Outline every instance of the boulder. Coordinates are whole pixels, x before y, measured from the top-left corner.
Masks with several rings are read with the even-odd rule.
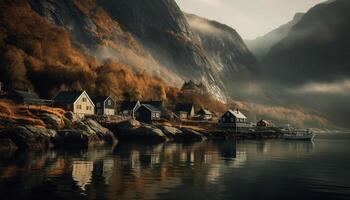
[[[176,138],[180,136],[180,135],[184,133],[180,130],[176,128],[169,126],[160,126],[159,128],[161,129],[166,136],[172,140],[176,140]]]
[[[53,114],[48,113],[44,113],[39,116],[41,120],[45,123],[48,128],[56,129],[56,130],[64,127],[65,126],[65,122],[59,117]]]
[[[120,122],[120,123],[115,124],[117,129],[121,131],[125,130],[136,129],[140,127],[141,127],[141,123],[139,121],[132,119],[129,120]]]
[[[66,112],[64,115],[66,118],[72,122],[78,121],[77,120],[77,119],[74,113],[70,111]]]
[[[106,126],[112,131],[119,141],[126,141],[141,142],[145,141],[150,142],[163,142],[168,140],[169,138],[158,128],[157,127],[145,124],[142,124],[138,121],[133,119],[117,123],[109,124]]]
[[[178,134],[175,138],[175,141],[190,142],[199,142],[207,139],[204,135],[194,130],[187,128],[181,128],[182,134]]]
[[[6,129],[2,131],[1,138],[10,140],[20,149],[43,149],[48,148],[52,146],[51,139],[55,137],[56,135],[56,131],[40,127],[38,127],[30,125],[22,125],[24,126],[19,126],[12,128]]]
[[[109,144],[113,144],[117,142],[117,140],[111,131],[103,127],[95,121],[91,119],[85,119],[78,123],[71,129],[59,130],[57,136],[54,140],[55,146],[60,146],[76,148],[86,147],[100,145]]]

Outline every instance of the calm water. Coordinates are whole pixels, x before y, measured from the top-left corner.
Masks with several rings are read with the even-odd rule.
[[[279,199],[350,199],[350,137],[337,135],[331,139],[327,136],[319,137],[313,142],[295,142],[279,140],[255,141],[208,142],[192,144],[128,145],[119,145],[114,148],[94,149],[87,151],[78,151],[68,152],[52,151],[43,153],[23,154],[1,157],[0,168],[0,199],[72,199],[76,200],[83,199]]]

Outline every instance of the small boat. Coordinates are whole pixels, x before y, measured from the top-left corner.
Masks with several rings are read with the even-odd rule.
[[[312,141],[314,139],[315,135],[312,131],[308,130],[291,130],[287,133],[284,133],[283,137],[287,140],[297,140]]]

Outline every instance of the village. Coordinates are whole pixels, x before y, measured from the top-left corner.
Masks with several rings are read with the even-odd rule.
[[[37,94],[29,89],[25,91],[23,90],[13,90],[5,91],[2,83],[0,83],[0,92],[1,97],[20,105],[24,105],[29,106],[33,105],[38,106],[46,106],[55,108],[59,108],[74,115],[78,119],[90,118],[107,127],[112,124],[130,120],[135,120],[141,123],[153,125],[159,125],[164,124],[178,128],[187,127],[197,131],[201,131],[215,133],[220,137],[235,136],[233,137],[270,138],[277,138],[281,136],[281,127],[276,127],[271,121],[263,119],[257,122],[251,122],[238,108],[230,109],[220,115],[214,115],[210,108],[196,108],[192,103],[179,103],[170,107],[160,100],[151,100],[123,101],[119,102],[115,100],[110,96],[98,96],[92,97],[85,91],[60,91],[54,98],[49,100],[40,98]]]

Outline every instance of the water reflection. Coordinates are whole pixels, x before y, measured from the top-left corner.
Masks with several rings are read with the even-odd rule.
[[[91,182],[92,173],[93,169],[93,162],[91,161],[73,161],[72,166],[73,166],[72,175],[73,180],[76,181],[78,186],[83,190],[85,190],[85,186]]]
[[[0,162],[0,195],[6,199],[28,199],[34,192],[38,200],[50,197],[60,199],[156,199],[163,198],[167,199],[184,198],[184,191],[190,192],[188,197],[209,199],[220,190],[220,197],[230,199],[233,190],[238,190],[235,188],[250,187],[261,182],[275,188],[274,177],[288,176],[284,169],[299,167],[299,172],[305,177],[311,174],[306,170],[308,165],[300,162],[306,162],[313,154],[318,153],[315,145],[311,143],[299,142],[288,142],[277,140],[269,140],[265,141],[243,141],[209,142],[190,144],[167,143],[156,145],[132,144],[120,144],[114,148],[93,149],[86,151],[64,152],[54,151],[38,154],[19,155]],[[248,194],[236,191],[237,198]],[[321,142],[320,149],[331,148]],[[9,185],[21,193],[8,189]],[[260,190],[253,186],[252,190]],[[306,180],[304,184],[310,184]]]

